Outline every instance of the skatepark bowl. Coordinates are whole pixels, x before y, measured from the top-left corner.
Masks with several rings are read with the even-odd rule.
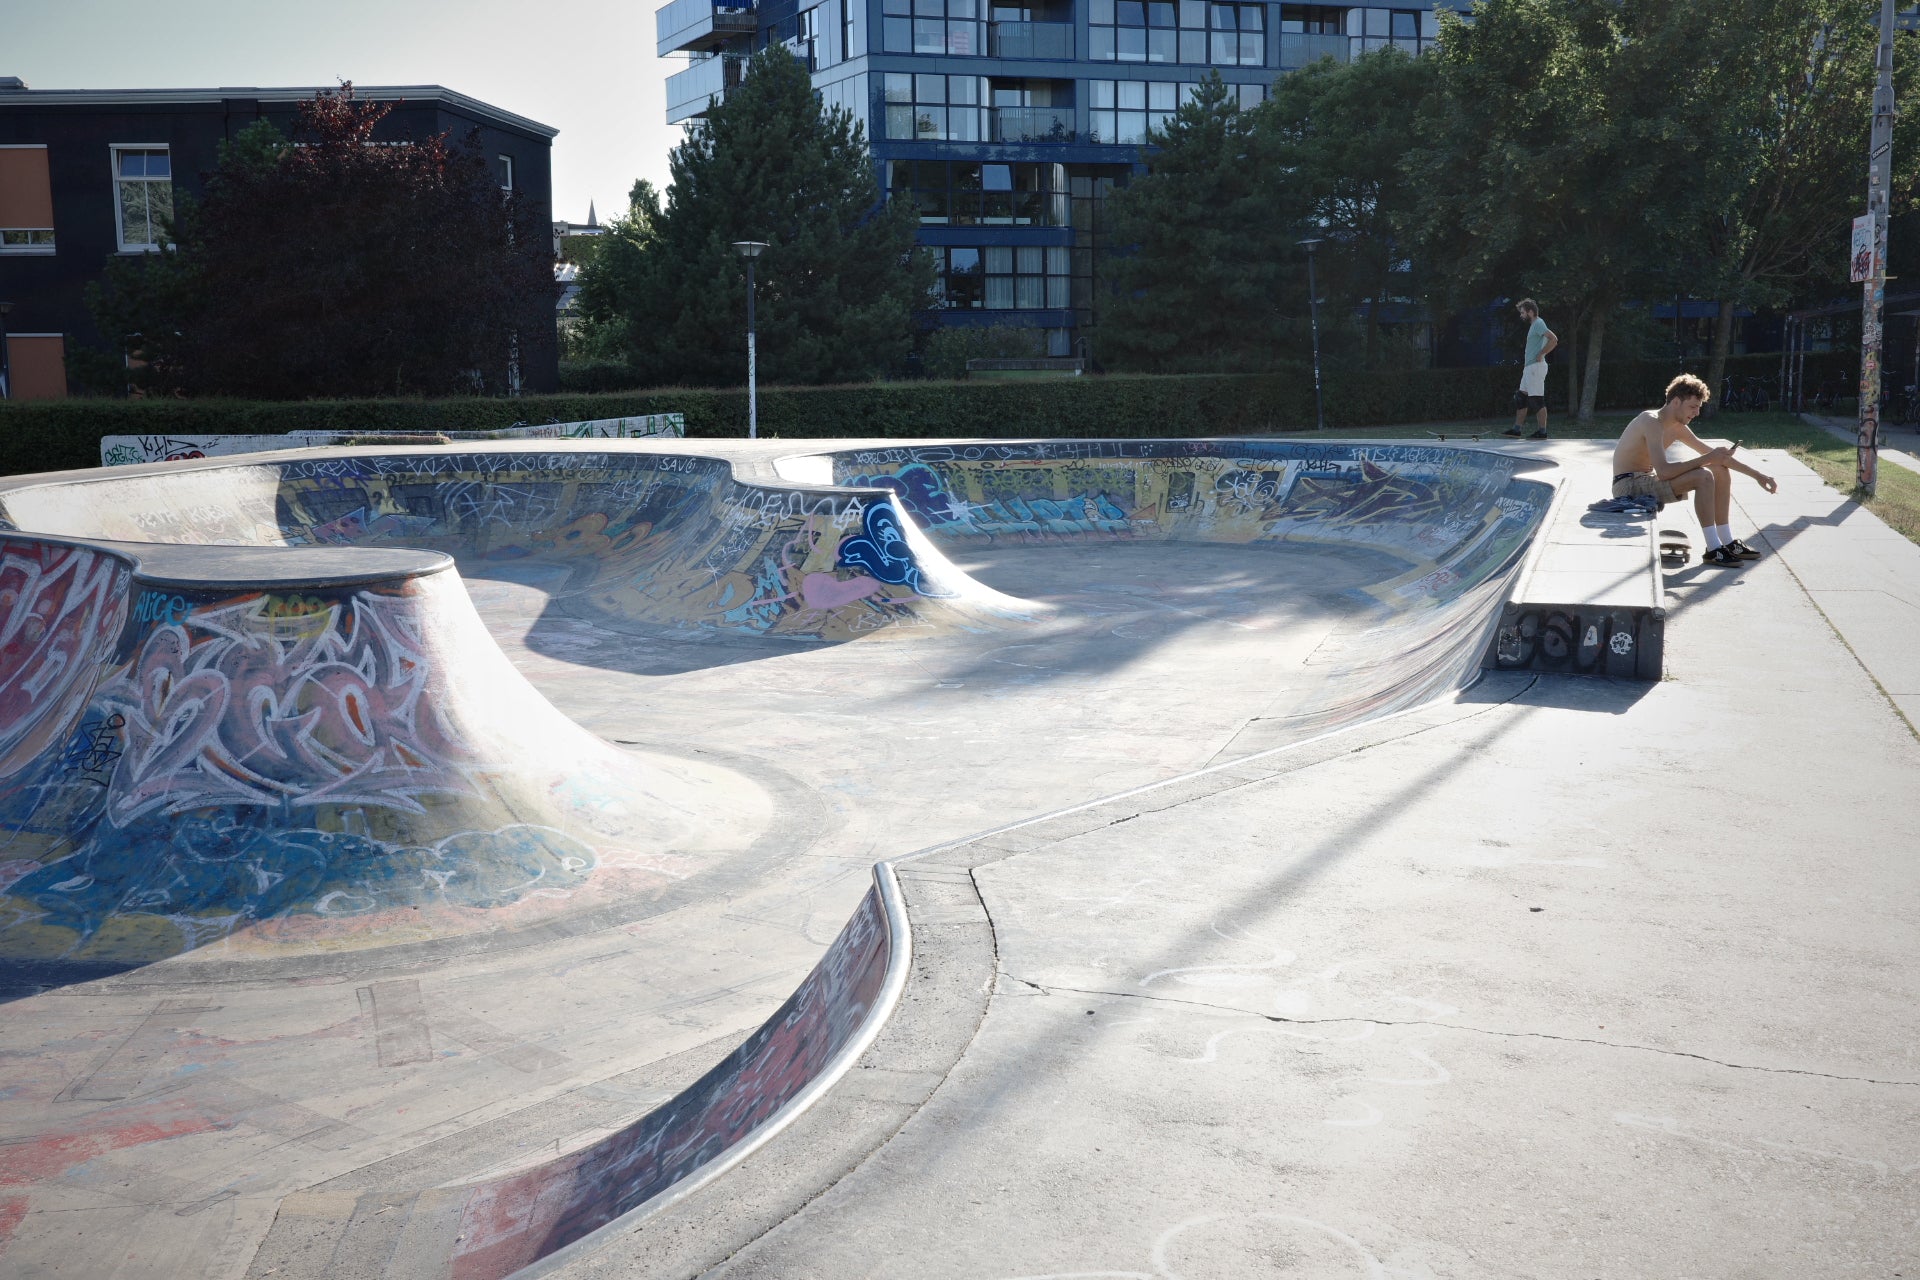
[[[721,1173],[834,1081],[876,1032],[904,983],[910,939],[886,859],[1448,696],[1474,679],[1508,588],[1554,492],[1518,458],[1472,449],[1238,440],[856,444],[641,442],[308,450],[0,480],[0,965],[8,1005],[0,1243],[9,1271],[108,1275],[392,1274],[485,1280],[594,1244],[596,1231]],[[394,1209],[376,1262],[332,1257],[348,1220]]]

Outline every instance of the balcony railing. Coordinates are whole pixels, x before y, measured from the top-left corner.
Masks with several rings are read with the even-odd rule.
[[[1344,64],[1364,53],[1393,47],[1416,57],[1433,50],[1439,42],[1433,37],[1417,37],[1355,36],[1323,34],[1281,33],[1281,67],[1288,69],[1303,67],[1328,56]]]
[[[1280,62],[1282,67],[1291,68],[1309,65],[1326,57],[1331,57],[1344,64],[1350,60],[1352,45],[1357,42],[1344,35],[1305,33],[1281,33]]]
[[[990,56],[1003,58],[1072,60],[1074,53],[1074,27],[1068,23],[1018,22],[1000,22],[990,24],[988,30],[988,52]]]
[[[677,51],[703,51],[716,48],[734,38],[751,34],[757,29],[757,14],[751,5],[724,5],[712,0],[674,0],[656,11],[657,54],[663,57]]]
[[[715,99],[723,100],[727,91],[740,86],[744,73],[744,59],[729,55],[720,55],[697,60],[688,69],[669,76],[666,81],[667,123],[672,124],[703,115]]]
[[[1077,140],[1073,110],[1069,108],[1026,107],[1022,108],[995,108],[990,111],[990,140],[995,142],[1018,143],[1072,142]]]

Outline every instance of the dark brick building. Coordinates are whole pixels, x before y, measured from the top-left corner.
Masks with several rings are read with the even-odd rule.
[[[317,88],[242,88],[121,90],[30,90],[16,79],[0,77],[0,302],[13,304],[3,320],[15,398],[54,398],[68,394],[67,352],[77,345],[105,349],[112,345],[96,332],[83,293],[115,255],[156,251],[158,217],[170,211],[175,191],[199,193],[202,174],[214,168],[220,143],[262,117],[290,132],[297,104],[316,95]],[[357,99],[398,104],[379,127],[381,140],[398,141],[446,133],[457,143],[477,129],[480,144],[493,159],[503,187],[535,205],[540,222],[551,222],[551,144],[557,130],[438,86],[355,87]],[[557,390],[557,359],[552,342],[531,343],[521,373],[526,391]],[[550,332],[554,324],[550,297],[528,299],[527,333]]]

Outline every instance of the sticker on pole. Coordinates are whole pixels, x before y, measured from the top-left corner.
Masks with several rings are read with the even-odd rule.
[[[1850,278],[1852,283],[1864,283],[1869,279],[1873,263],[1874,221],[1872,213],[1854,218],[1852,223],[1851,246],[1850,254],[1851,268]]]

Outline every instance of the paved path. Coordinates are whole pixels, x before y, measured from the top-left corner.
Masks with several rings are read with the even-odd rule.
[[[1920,472],[1920,458],[1908,450],[1920,446],[1920,433],[1909,429],[1892,427],[1882,424],[1880,458],[1908,470]],[[1811,413],[1801,413],[1802,420],[1850,443],[1857,443],[1857,427],[1854,420]]]
[[[1673,575],[1667,680],[1648,686],[1520,674],[1492,676],[1456,701],[935,850],[902,868],[916,916],[916,982],[896,1028],[830,1104],[724,1180],[565,1269],[569,1276],[857,1277],[1780,1277],[1920,1274],[1920,1067],[1911,1014],[1920,995],[1920,743],[1914,733],[1920,552],[1783,453],[1759,451],[1781,492],[1739,488],[1736,533],[1758,535],[1774,554],[1738,572],[1695,566]],[[1553,455],[1605,444],[1548,442]]]

